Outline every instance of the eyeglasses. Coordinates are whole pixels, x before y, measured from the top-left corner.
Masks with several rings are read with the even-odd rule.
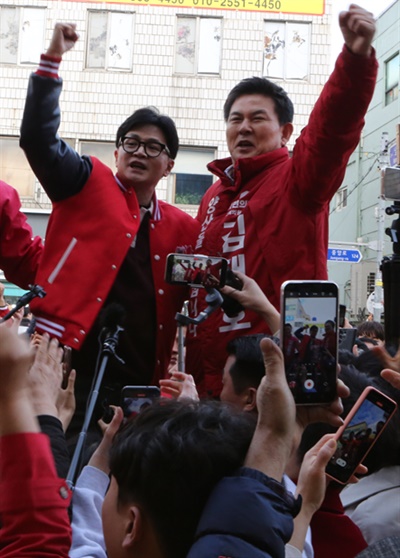
[[[141,141],[135,137],[125,136],[120,139],[120,145],[127,154],[132,154],[138,151],[142,144],[146,155],[150,158],[156,158],[162,153],[163,149],[169,157],[171,157],[170,153],[166,145],[159,142],[153,140],[147,141]]]

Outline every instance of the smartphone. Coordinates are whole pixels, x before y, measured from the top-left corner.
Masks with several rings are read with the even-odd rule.
[[[124,386],[121,392],[121,405],[125,418],[133,418],[160,398],[160,389],[155,386]]]
[[[359,465],[364,459],[380,436],[397,409],[397,403],[373,387],[368,387],[363,392],[350,412],[341,428],[336,432],[337,448],[335,454],[327,464],[326,473],[332,479],[342,484],[346,484]]]
[[[339,328],[344,328],[346,313],[346,305],[340,304],[339,305]]]
[[[354,328],[348,329],[350,328],[339,328],[339,350],[347,350],[351,352],[355,343],[357,330]]]
[[[337,363],[338,345],[338,285],[328,281],[287,281],[281,287],[281,347],[284,357],[286,377],[297,405],[316,405],[327,404],[333,401],[336,396]]]
[[[63,374],[62,389],[66,389],[68,385],[68,381],[69,377],[72,367],[72,348],[69,346],[65,345],[63,349],[63,357],[62,364]]]
[[[185,285],[189,285],[193,287],[214,287],[219,288],[224,286],[226,281],[226,274],[228,267],[228,261],[224,258],[216,257],[212,257],[196,254],[192,255],[172,253],[167,256],[165,276],[165,281],[172,284]]]

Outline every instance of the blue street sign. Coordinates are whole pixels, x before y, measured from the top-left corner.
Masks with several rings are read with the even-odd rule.
[[[358,263],[362,260],[362,255],[360,251],[356,249],[329,248],[327,258],[328,261],[337,261],[354,263]]]

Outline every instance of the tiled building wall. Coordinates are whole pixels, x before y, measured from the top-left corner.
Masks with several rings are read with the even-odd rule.
[[[262,75],[264,35],[264,20],[311,22],[311,50],[309,72],[307,80],[276,81],[287,90],[295,105],[295,138],[307,122],[309,114],[328,76],[330,49],[331,0],[325,0],[325,16],[309,16],[186,8],[181,8],[59,1],[29,0],[29,6],[46,7],[46,17],[44,46],[48,45],[55,21],[76,21],[80,39],[74,49],[65,55],[60,71],[64,84],[62,99],[62,120],[60,135],[79,148],[79,141],[113,141],[117,127],[133,111],[141,106],[154,105],[175,119],[182,146],[214,148],[217,157],[227,156],[222,107],[228,91],[239,81],[245,77]],[[133,72],[85,69],[85,56],[88,10],[106,10],[134,13],[133,54]],[[222,17],[222,50],[220,75],[189,76],[175,74],[175,40],[177,15],[209,17]],[[18,137],[28,77],[35,66],[0,64],[0,137]],[[159,198],[168,199],[169,181],[165,180],[158,188]],[[23,0],[0,0],[0,6],[27,6]]]

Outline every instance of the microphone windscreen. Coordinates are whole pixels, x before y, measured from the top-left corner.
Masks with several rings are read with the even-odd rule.
[[[115,330],[117,326],[122,326],[126,315],[126,311],[124,307],[118,303],[111,303],[104,308],[103,308],[99,316],[99,324],[102,330],[104,328],[110,331]]]

